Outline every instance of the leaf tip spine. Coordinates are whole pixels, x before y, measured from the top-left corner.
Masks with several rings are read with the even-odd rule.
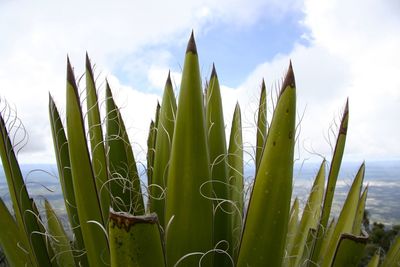
[[[67,56],[67,81],[73,88],[76,92],[77,94],[77,87],[74,74],[73,71],[73,69],[70,62],[69,56]]]
[[[213,77],[217,78],[217,74],[214,62],[212,68],[211,76],[210,81]]]
[[[170,73],[171,72],[169,69],[168,73],[167,82],[166,80],[166,85],[171,86],[172,86],[171,76]]]
[[[187,47],[186,53],[189,53],[190,52],[197,55],[197,49],[194,36],[194,31],[192,30],[191,34]]]
[[[295,79],[292,64],[291,60],[290,59],[288,70],[285,77],[284,81],[282,85],[281,94],[281,96],[283,92],[284,92],[287,87],[295,88]]]
[[[343,114],[340,126],[339,134],[343,134],[346,135],[347,133],[348,124],[349,108],[349,99],[347,98],[345,106],[343,113]]]

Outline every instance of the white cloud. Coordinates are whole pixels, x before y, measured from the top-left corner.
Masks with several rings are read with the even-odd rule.
[[[246,96],[249,88],[257,88],[261,75],[270,83],[281,76],[292,58],[298,90],[298,106],[300,113],[306,106],[306,114],[302,123],[302,138],[307,148],[313,148],[318,152],[326,156],[330,156],[330,148],[324,138],[333,119],[337,120],[348,96],[350,100],[350,122],[345,157],[350,160],[379,159],[400,156],[400,144],[397,135],[400,129],[398,122],[398,114],[400,114],[400,54],[396,52],[400,46],[400,5],[395,1],[345,1],[319,1],[309,0],[304,3],[305,18],[303,23],[311,30],[311,36],[306,36],[312,41],[306,46],[299,44],[288,54],[276,56],[273,60],[258,66],[241,87],[242,95]],[[309,156],[303,151],[303,157]]]
[[[289,54],[278,55],[272,60],[258,66],[237,90],[222,86],[226,122],[228,129],[236,98],[240,101],[245,122],[249,125],[255,121],[248,111],[254,111],[258,97],[259,85],[263,76],[268,86],[282,77],[290,59],[292,59],[297,81],[300,113],[307,104],[306,115],[302,124],[303,138],[319,152],[328,155],[329,149],[322,135],[343,106],[346,96],[350,96],[351,112],[347,152],[355,158],[384,157],[399,156],[400,143],[396,134],[399,130],[397,115],[400,111],[400,83],[398,77],[400,70],[400,54],[396,52],[400,46],[399,4],[395,1],[326,1],[306,0],[304,4],[300,1],[243,1],[218,1],[206,0],[193,3],[189,1],[141,1],[137,2],[121,1],[111,6],[108,1],[71,1],[60,3],[44,1],[3,1],[0,5],[0,34],[2,38],[0,45],[0,94],[16,106],[30,136],[30,142],[25,153],[20,154],[23,162],[39,162],[54,161],[47,112],[47,93],[51,91],[62,110],[65,96],[65,61],[67,52],[76,68],[76,75],[83,74],[83,60],[86,49],[97,64],[96,72],[107,75],[117,97],[117,103],[126,110],[123,114],[132,133],[132,141],[144,145],[150,120],[154,115],[156,99],[160,97],[168,71],[171,56],[167,50],[159,49],[162,45],[174,43],[186,43],[190,29],[195,28],[197,35],[206,34],[208,30],[218,23],[239,27],[256,23],[264,16],[271,16],[280,19],[293,9],[302,9],[305,13],[304,21],[300,22],[310,30],[311,34],[305,37],[311,40],[309,45],[296,44]],[[139,73],[144,77],[157,95],[137,90],[138,85],[118,81],[116,70],[133,77]],[[181,71],[172,69],[173,82],[179,87]]]
[[[199,35],[209,26],[219,22],[250,25],[263,15],[260,8],[268,5],[270,9],[282,9],[281,4],[267,1],[255,1],[250,4],[245,0],[229,1],[215,1],[207,0],[195,2],[185,1],[120,1],[112,4],[108,1],[79,1],[57,2],[46,0],[32,1],[1,1],[0,6],[0,66],[0,94],[18,108],[18,115],[24,123],[30,136],[29,144],[20,156],[22,162],[43,162],[54,161],[47,111],[48,91],[52,93],[60,108],[64,108],[66,55],[69,54],[72,64],[78,67],[75,72],[78,77],[83,73],[83,64],[84,54],[87,50],[97,66],[97,73],[111,73],[115,70],[122,71],[126,75],[140,75],[147,78],[150,84],[161,94],[167,73],[166,68],[170,56],[167,50],[152,49],[152,47],[167,44],[183,43],[187,41],[188,34],[193,27]],[[134,116],[140,113],[140,119],[134,119],[135,127],[140,124],[140,131],[147,130],[150,116],[153,116],[154,95],[143,93],[123,85],[117,84],[137,109],[143,111],[132,113]],[[178,86],[180,80],[179,71],[173,71],[173,80]],[[142,141],[143,136],[138,139]]]
[[[166,81],[168,73],[170,72],[171,77],[172,82],[175,87],[180,87],[181,77],[182,76],[180,72],[172,71],[171,73],[170,70],[167,66],[158,66],[152,65],[148,71],[147,77],[150,84],[152,86],[160,90],[159,93],[162,94]]]

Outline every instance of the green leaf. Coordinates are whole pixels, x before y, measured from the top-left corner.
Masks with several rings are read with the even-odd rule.
[[[55,257],[58,265],[63,266],[75,266],[74,257],[71,248],[69,239],[65,231],[61,222],[54,211],[49,202],[45,199],[45,209],[47,218],[48,230],[51,236],[50,239],[53,248],[56,254]]]
[[[151,121],[149,129],[149,133],[147,143],[148,147],[147,156],[147,171],[148,185],[151,185],[153,180],[152,176],[153,176],[154,169],[154,165],[155,151],[158,127],[159,116],[161,107],[159,103],[157,102],[156,110],[155,121]]]
[[[332,267],[341,267],[346,266],[350,267],[357,266],[364,252],[365,247],[368,240],[368,236],[356,236],[348,234],[342,234],[335,253],[333,260]]]
[[[43,238],[45,242],[45,248],[47,252],[47,254],[51,262],[51,266],[54,267],[60,267],[55,259],[55,254],[53,249],[50,244],[49,239],[47,235],[43,235]],[[32,207],[32,211],[36,214],[37,214],[36,218],[38,226],[39,232],[41,233],[45,233],[47,232],[45,226],[42,221],[41,216],[38,209],[35,201],[33,200],[35,199],[30,198],[31,205]]]
[[[336,223],[336,222],[335,218],[332,218],[332,219],[326,230],[325,229],[325,234],[322,236],[316,236],[316,241],[320,238],[323,239],[322,244],[320,251],[321,256],[322,255],[325,255],[330,243],[331,238],[335,229]],[[314,246],[316,243],[316,242],[314,242]]]
[[[396,266],[400,265],[400,235],[398,235],[393,242],[390,247],[390,248],[383,261],[381,267],[385,267]]]
[[[141,215],[145,212],[143,199],[142,197],[140,180],[132,149],[124,123],[120,112],[114,101],[108,82],[106,84],[107,136],[106,140],[108,151],[108,164],[111,176],[110,181],[110,187],[113,201],[112,204],[113,209],[119,211],[124,211],[136,214],[137,215]]]
[[[379,251],[381,249],[378,249],[375,253],[374,255],[369,262],[367,266],[368,267],[378,267],[379,265],[380,256]]]
[[[296,108],[296,93],[294,76],[291,64],[290,63],[281,91],[276,108],[274,112],[259,169],[256,176],[252,193],[250,200],[241,243],[237,266],[280,266],[283,260],[289,217],[290,202],[292,190],[293,166]]]
[[[213,211],[212,202],[209,198],[213,195],[210,181],[209,156],[207,141],[205,116],[197,51],[192,32],[188,45],[184,64],[173,139],[167,184],[166,207],[166,244],[167,266],[173,266],[181,257],[187,256],[180,266],[198,266],[200,259],[199,254],[187,255],[191,253],[205,253],[212,249],[213,239]],[[207,259],[202,260],[202,266],[211,266],[211,261]]]
[[[33,209],[22,175],[5,123],[5,121],[0,113],[0,155],[2,160],[2,164],[8,185],[8,187],[16,219],[17,225],[23,229],[24,233],[22,237],[29,246],[31,261],[34,266],[49,266],[51,265],[44,238],[40,233],[42,233],[37,220],[38,214]]]
[[[218,77],[216,71],[214,64],[207,92],[206,116],[210,157],[211,169],[211,175],[214,199],[214,246],[225,249],[228,254],[232,256],[232,235],[231,231],[232,215],[232,203],[230,203],[227,161],[227,151],[225,133],[225,127],[221,95]],[[231,259],[224,253],[216,253],[214,256],[214,266],[226,266],[231,263]]]
[[[153,120],[151,120],[149,128],[149,131],[147,141],[147,146],[148,148],[146,157],[147,159],[147,173],[148,183],[146,184],[151,185],[153,178],[154,160],[155,151],[156,133],[157,129]]]
[[[356,214],[356,218],[355,216],[353,227],[352,234],[357,235],[361,235],[362,231],[361,232],[362,222],[364,217],[364,213],[365,209],[366,201],[368,190],[368,185],[364,190],[359,200]]]
[[[2,199],[0,197],[0,229],[4,229],[0,233],[0,245],[5,255],[8,262],[11,266],[29,266],[33,265],[27,251],[25,251],[29,249],[29,245],[26,241],[23,236],[24,235],[18,227],[13,217],[10,213],[8,209],[5,205]]]
[[[329,172],[327,188],[325,192],[324,200],[317,236],[322,237],[324,234],[324,229],[326,229],[329,220],[336,183],[338,176],[343,156],[345,145],[347,133],[348,124],[349,116],[349,111],[348,102],[347,100],[340,125],[335,147]],[[316,262],[320,256],[320,254],[323,238],[317,239],[311,257],[311,262]]]
[[[325,168],[326,162],[324,159],[320,167],[310,192],[310,194],[305,206],[300,223],[294,238],[293,247],[290,249],[288,249],[289,253],[289,258],[290,266],[298,266],[302,258],[304,247],[305,249],[305,243],[310,230],[311,229],[316,229],[318,225],[319,220],[320,212],[324,190],[325,178]]]
[[[92,165],[95,178],[97,193],[100,199],[100,204],[103,218],[103,222],[108,220],[108,216],[110,204],[110,193],[108,181],[108,173],[103,136],[102,125],[99,108],[98,100],[92,67],[88,56],[86,53],[86,90],[87,96],[86,100],[87,104],[87,113],[92,159]]]
[[[235,107],[232,123],[230,137],[228,152],[228,169],[229,173],[230,195],[231,200],[235,205],[235,209],[233,210],[232,223],[232,239],[233,255],[235,259],[237,258],[240,241],[241,236],[244,212],[244,186],[243,163],[243,144],[241,120],[241,113],[239,104],[237,103]]]
[[[163,251],[163,246],[160,234],[160,230],[158,224],[157,215],[153,213],[145,216],[133,216],[127,213],[110,211],[109,233],[111,258],[111,266],[119,267],[120,266],[129,267],[140,266],[145,267],[149,266],[154,267],[161,267],[165,266],[165,259]]]
[[[331,238],[325,242],[330,241],[325,255],[321,255],[320,263],[322,261],[322,266],[330,266],[334,256],[333,254],[338,246],[342,233],[351,233],[352,231],[358,205],[365,170],[365,166],[366,165],[362,164],[355,178],[345,201],[334,230]]]
[[[68,58],[67,67],[67,107],[66,111],[67,121],[67,132],[69,144],[70,159],[74,190],[76,203],[84,242],[87,253],[88,261],[90,266],[106,266],[109,262],[109,251],[107,238],[102,228],[107,224],[103,220],[99,195],[98,195],[88,149],[83,119],[78,90],[72,68]]]
[[[81,263],[82,266],[87,266],[88,262],[86,254],[84,253],[85,247],[82,234],[78,212],[76,205],[70,161],[69,156],[69,146],[61,119],[59,113],[51,95],[49,95],[49,111],[51,128],[57,165],[63,196],[64,202],[71,227],[75,239],[73,242],[74,254],[74,258],[77,264]]]
[[[256,149],[256,163],[255,161],[256,169],[256,175],[258,170],[262,156],[263,151],[267,136],[267,109],[266,92],[266,88],[265,84],[264,79],[262,81],[260,98],[258,110],[257,128]]]
[[[168,172],[168,166],[170,158],[172,140],[174,133],[175,119],[177,108],[175,96],[173,90],[169,73],[165,86],[161,108],[159,114],[159,118],[157,130],[157,137],[155,147],[153,178],[150,188],[150,199],[149,199],[151,211],[157,213],[161,227],[165,228],[165,191]]]
[[[294,246],[293,242],[294,242],[296,235],[296,231],[299,225],[299,218],[298,220],[299,214],[299,202],[297,197],[296,197],[291,208],[290,213],[289,221],[288,225],[288,229],[286,237],[286,251],[289,252],[291,251],[293,246]],[[288,260],[290,260],[292,254],[288,254],[289,256],[285,258],[285,265]]]
[[[313,228],[310,228],[308,233],[306,241],[304,245],[303,253],[301,257],[300,262],[301,266],[305,266],[305,264],[309,262],[311,252],[316,240],[316,238],[317,230]]]

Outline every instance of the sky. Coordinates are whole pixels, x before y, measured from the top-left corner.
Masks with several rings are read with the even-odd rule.
[[[23,123],[28,136],[17,156],[22,163],[54,163],[55,159],[48,117],[48,92],[52,94],[62,114],[65,110],[66,58],[69,54],[77,78],[83,74],[86,51],[95,65],[98,87],[103,88],[106,77],[109,81],[126,123],[136,158],[145,160],[147,131],[155,110],[157,100],[161,100],[164,85],[169,69],[178,94],[185,49],[190,33],[194,30],[200,61],[201,74],[204,81],[208,78],[215,63],[222,90],[226,130],[228,135],[235,102],[240,101],[246,146],[249,152],[254,144],[254,113],[257,108],[261,80],[265,79],[270,100],[274,97],[291,59],[294,68],[297,90],[299,126],[296,158],[307,160],[320,160],[322,155],[330,159],[333,142],[333,136],[347,97],[351,106],[345,160],[356,161],[400,159],[400,51],[400,2],[396,0],[326,0],[250,1],[246,0],[156,1],[74,1],[52,1],[48,0],[26,1],[0,0],[0,107],[8,105]],[[24,137],[21,133],[16,136],[17,141]]]

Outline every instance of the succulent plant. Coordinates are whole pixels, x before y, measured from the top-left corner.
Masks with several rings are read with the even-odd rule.
[[[256,172],[249,202],[245,202],[242,124],[240,106],[236,104],[228,145],[225,134],[225,125],[218,76],[214,65],[204,96],[201,80],[196,44],[192,33],[187,47],[179,95],[176,101],[169,74],[161,104],[156,109],[156,119],[150,123],[148,142],[147,167],[148,184],[145,192],[142,187],[134,155],[122,115],[114,100],[110,86],[106,83],[106,116],[101,118],[96,85],[90,60],[86,55],[86,117],[71,63],[67,61],[66,114],[66,125],[63,124],[54,101],[49,96],[49,113],[57,165],[67,213],[73,236],[67,233],[50,203],[45,201],[46,224],[42,219],[35,202],[28,194],[3,114],[0,119],[0,153],[14,211],[9,211],[0,198],[0,244],[11,266],[246,266],[357,266],[368,238],[362,229],[361,224],[368,188],[362,192],[365,165],[361,165],[337,220],[330,219],[332,202],[345,145],[349,114],[348,102],[344,110],[325,186],[327,162],[323,160],[302,213],[296,199],[291,206],[293,179],[294,153],[296,130],[296,86],[293,68],[290,62],[273,112],[271,123],[267,124],[266,89],[263,81],[258,112],[255,165]],[[400,261],[400,240],[398,237],[381,266],[392,266]],[[379,266],[375,256],[369,266]]]

